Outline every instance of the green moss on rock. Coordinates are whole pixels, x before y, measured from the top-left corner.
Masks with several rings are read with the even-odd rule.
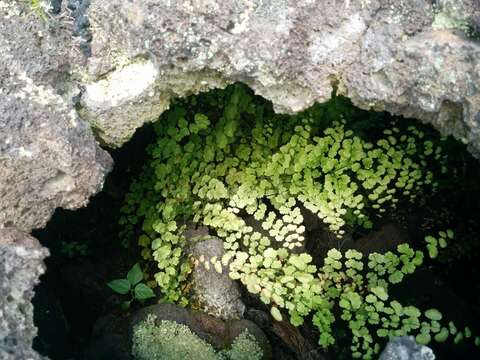
[[[262,358],[263,354],[261,349],[253,336],[246,330],[236,338],[230,349],[225,350],[217,353],[212,346],[200,338],[190,330],[187,326],[171,321],[162,320],[159,324],[155,323],[156,315],[149,315],[146,319],[134,328],[132,354],[136,360],[176,360],[180,359],[189,360],[258,360]]]

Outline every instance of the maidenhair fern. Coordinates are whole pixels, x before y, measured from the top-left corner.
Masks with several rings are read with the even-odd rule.
[[[313,314],[313,321],[320,331],[319,344],[326,347],[334,343],[332,331],[336,308],[341,310],[341,318],[349,323],[353,339],[352,354],[370,359],[378,349],[376,339],[420,331],[417,341],[428,342],[430,335],[444,334],[444,328],[437,326],[437,320],[420,320],[421,312],[388,300],[388,285],[398,283],[422,263],[423,253],[404,245],[399,246],[397,253],[371,254],[366,262],[362,254],[351,250],[344,254],[335,249],[330,250],[322,268],[313,265],[311,255],[304,253],[306,236],[304,217],[307,210],[315,215],[339,238],[356,227],[371,228],[376,217],[402,201],[414,201],[423,188],[436,189],[435,173],[446,172],[445,160],[439,140],[412,126],[393,123],[374,131],[362,131],[362,121],[347,121],[336,108],[317,106],[297,116],[276,116],[265,101],[255,97],[243,86],[237,85],[204,95],[199,103],[195,98],[179,101],[154,125],[159,139],[148,149],[152,159],[132,187],[122,211],[123,239],[127,242],[137,235],[143,258],[157,262],[158,271],[154,276],[167,301],[188,304],[188,299],[182,289],[194,262],[202,262],[205,267],[221,271],[221,263],[229,268],[230,277],[241,281],[249,291],[271,306],[272,316],[280,321],[285,311],[294,325],[300,325],[307,314]],[[225,255],[222,259],[189,259],[185,254],[186,240],[183,234],[190,222],[207,227],[224,241]],[[429,253],[437,245],[429,239]],[[377,326],[376,334],[371,332],[370,326]]]

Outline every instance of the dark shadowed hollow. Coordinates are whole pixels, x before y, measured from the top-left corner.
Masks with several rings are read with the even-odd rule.
[[[120,299],[105,284],[113,279],[123,277],[140,256],[140,249],[136,247],[124,248],[118,238],[120,209],[131,182],[139,173],[149,158],[145,148],[156,140],[152,125],[147,125],[137,131],[134,137],[120,149],[109,151],[115,162],[114,169],[107,179],[103,191],[91,199],[87,207],[75,211],[57,210],[45,229],[33,233],[52,254],[46,261],[48,270],[35,290],[35,323],[39,331],[33,347],[40,353],[54,359],[92,359],[85,356],[85,350],[91,345],[95,327],[101,326],[97,320],[108,313],[122,319],[128,315],[120,310]],[[479,163],[468,154],[462,145],[452,141],[447,149],[456,175],[443,182],[436,193],[427,194],[414,204],[402,204],[394,211],[388,212],[375,222],[373,229],[352,234],[356,246],[364,251],[387,251],[400,242],[408,242],[413,247],[421,247],[425,232],[430,229],[451,228],[455,230],[455,241],[434,260],[427,259],[420,269],[395,288],[392,294],[404,304],[412,304],[424,310],[435,306],[449,319],[458,324],[470,326],[473,333],[480,334],[480,328],[476,320],[480,318],[480,264],[479,260],[480,252],[480,170]],[[430,344],[438,359],[453,359],[474,358],[480,354],[478,349],[465,342],[457,345],[450,343]],[[307,247],[315,262],[321,263],[325,248],[339,246],[336,240],[329,239],[321,227],[307,229],[308,240]],[[346,336],[346,325],[339,322],[334,330],[337,336],[337,344],[323,355],[329,359],[349,359],[349,340]],[[368,112],[354,108],[345,98],[334,98],[329,105],[348,107],[350,116],[370,119],[371,126],[392,118],[389,114]],[[292,350],[288,340],[266,330],[274,351],[274,359],[292,359],[301,358]],[[310,321],[299,327],[299,333],[309,344],[317,344],[318,332],[313,328]],[[258,299],[244,291],[244,301],[248,309],[268,311]],[[141,306],[136,303],[130,311],[137,310]]]

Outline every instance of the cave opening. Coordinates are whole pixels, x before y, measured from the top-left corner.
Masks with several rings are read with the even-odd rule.
[[[280,121],[290,133],[303,117],[319,118],[315,135],[319,137],[331,128],[333,119],[343,118],[353,134],[372,142],[385,134],[386,139],[396,134],[390,131],[391,123],[397,124],[399,140],[416,121],[355,108],[347,98],[335,97],[326,104],[317,104],[297,116],[275,115],[271,103],[252,94],[251,90],[238,83],[227,88],[176,100],[155,124],[149,124],[139,129],[131,140],[119,149],[109,150],[116,165],[104,184],[103,190],[91,200],[87,207],[74,211],[58,209],[46,227],[33,233],[52,254],[46,261],[47,271],[34,291],[35,323],[39,331],[33,347],[40,353],[54,359],[130,359],[129,330],[130,315],[147,305],[156,303],[161,295],[159,288],[153,286],[157,298],[132,302],[130,309],[122,309],[123,296],[116,293],[106,285],[114,279],[123,278],[135,263],[141,262],[142,267],[154,268],[145,250],[149,246],[139,245],[136,240],[125,245],[119,237],[125,227],[118,223],[124,214],[125,198],[133,181],[144,171],[162,131],[166,131],[163,140],[177,136],[156,124],[187,120],[189,133],[178,138],[178,144],[193,134],[191,123],[200,128],[194,136],[224,120],[232,110],[228,108],[238,89],[250,102],[242,105],[243,98],[235,100],[244,113],[242,120],[249,129],[254,129],[259,118],[266,123],[270,120]],[[473,338],[480,330],[471,320],[480,317],[480,286],[477,280],[480,270],[477,259],[480,254],[480,224],[477,219],[480,208],[480,186],[476,180],[480,174],[480,166],[461,144],[449,138],[443,146],[449,172],[440,176],[436,190],[422,189],[413,202],[406,198],[399,198],[397,205],[373,216],[368,226],[348,225],[346,233],[333,232],[308,206],[298,205],[305,226],[304,245],[291,248],[293,254],[304,251],[311,255],[313,265],[322,268],[329,249],[335,248],[341,251],[355,250],[364,254],[392,252],[405,242],[414,249],[425,249],[425,236],[443,229],[454,229],[455,237],[445,249],[439,245],[438,256],[428,257],[430,247],[426,249],[423,264],[413,273],[391,288],[389,295],[402,303],[423,309],[438,308],[446,319],[453,321],[461,329],[468,325]],[[348,320],[342,319],[339,312],[334,313],[338,320],[332,327],[337,342],[326,351],[316,344],[321,333],[313,324],[315,320],[309,313],[298,327],[290,325],[286,316],[280,323],[271,318],[270,309],[248,285],[242,284],[240,289],[245,307],[244,317],[252,321],[264,332],[271,346],[272,359],[302,359],[305,354],[320,359],[347,359],[352,356]],[[480,351],[467,340],[455,346],[452,333],[450,342],[429,344],[439,359],[470,357]],[[288,143],[289,139],[280,133],[275,137],[276,127],[268,127],[269,147],[277,149]],[[440,137],[430,126],[414,125],[426,136]],[[253,219],[245,207],[237,213],[248,225]],[[264,201],[267,211],[275,211],[276,201],[273,197]],[[242,139],[238,144],[246,148],[256,142],[251,138]],[[222,238],[221,228],[210,227],[210,233]],[[440,332],[432,328],[438,321],[434,319],[428,326],[432,336]],[[135,239],[142,235],[141,225],[134,227]],[[218,142],[226,141],[221,133],[214,134]],[[199,113],[212,121],[206,125],[203,118],[195,117]],[[390,140],[387,151],[396,145],[396,141]],[[145,275],[145,282],[154,281],[155,277]],[[238,130],[223,126],[223,131],[230,132]],[[422,166],[429,169],[433,165],[427,161]],[[192,219],[175,220],[190,223]],[[180,107],[185,112],[178,117]],[[326,143],[330,149],[336,145]],[[335,140],[335,132],[330,137]]]
[[[131,253],[118,242],[118,224],[119,210],[123,202],[123,195],[128,189],[133,174],[138,173],[146,160],[146,145],[154,141],[151,125],[146,125],[137,131],[134,137],[120,149],[108,149],[116,165],[107,178],[102,191],[91,199],[87,207],[76,210],[57,209],[46,228],[35,231],[34,235],[50,250],[51,255],[46,259],[47,271],[42,277],[40,285],[36,287],[34,300],[35,312],[35,322],[40,331],[33,346],[41,353],[46,354],[52,359],[77,358],[86,346],[93,329],[92,325],[97,318],[106,313],[108,307],[115,308],[117,304],[110,289],[105,284],[115,276],[119,277],[127,271],[136,254]]]

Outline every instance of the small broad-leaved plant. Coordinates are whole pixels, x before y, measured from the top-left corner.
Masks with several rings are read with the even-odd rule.
[[[126,278],[121,279],[117,279],[110,282],[106,285],[109,287],[115,292],[122,295],[129,295],[129,299],[123,302],[121,306],[123,310],[128,310],[131,304],[135,299],[141,301],[151,298],[155,297],[155,294],[152,289],[142,282],[144,276],[139,264],[137,262],[130,270],[127,274]]]
[[[449,229],[450,230],[444,231],[440,231],[438,234],[438,238],[436,238],[430,235],[425,238],[426,246],[428,250],[429,257],[433,259],[437,257],[438,255],[438,248],[442,249],[447,247],[448,243],[449,240],[453,239],[454,235],[453,231]]]
[[[446,158],[440,145],[443,140],[404,121],[369,126],[368,121],[347,122],[350,110],[341,101],[329,106],[318,105],[296,116],[274,115],[270,104],[256,97],[243,85],[234,85],[222,91],[215,91],[192,98],[178,100],[154,126],[159,139],[148,148],[151,159],[126,196],[119,225],[123,227],[121,238],[126,245],[136,238],[144,260],[155,262],[158,270],[154,277],[166,301],[187,305],[189,296],[184,292],[192,261],[185,251],[187,245],[184,233],[189,223],[207,227],[224,241],[225,255],[220,259],[206,259],[203,264],[214,264],[213,268],[228,267],[231,279],[237,279],[271,308],[271,315],[279,321],[287,313],[293,325],[300,325],[310,313],[320,333],[319,344],[327,348],[335,342],[332,327],[339,310],[352,331],[352,355],[371,359],[380,347],[376,339],[418,332],[417,341],[425,343],[432,337],[444,338],[444,327],[438,327],[439,322],[411,307],[404,307],[388,298],[388,284],[397,284],[423,262],[424,255],[405,244],[398,247],[396,253],[370,254],[368,259],[352,249],[344,253],[331,248],[321,268],[314,265],[312,257],[304,252],[306,236],[305,211],[314,214],[333,233],[340,238],[357,226],[369,230],[377,217],[402,201],[414,201],[424,188],[434,192],[438,185],[435,176],[446,172]],[[443,240],[427,241],[431,257],[437,244],[443,248]]]

